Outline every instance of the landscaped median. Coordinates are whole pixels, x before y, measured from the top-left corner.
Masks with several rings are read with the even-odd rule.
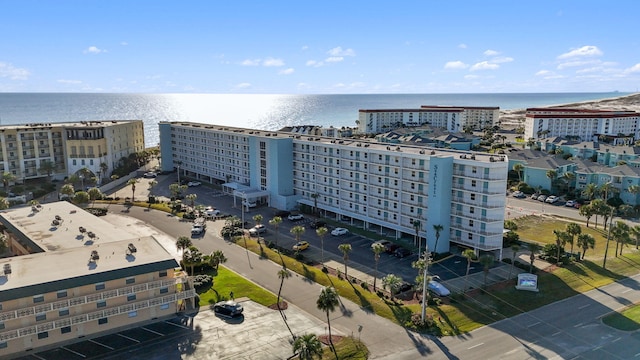
[[[640,305],[636,304],[625,309],[621,311],[610,314],[602,318],[603,323],[619,330],[626,331],[635,331],[640,329]]]

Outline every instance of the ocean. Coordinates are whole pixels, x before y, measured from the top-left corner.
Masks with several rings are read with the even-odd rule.
[[[611,92],[607,93],[515,93],[479,94],[373,94],[351,95],[258,95],[236,94],[128,94],[64,93],[0,93],[0,125],[69,122],[99,120],[143,120],[145,128],[145,142],[147,147],[157,145],[159,140],[158,122],[163,121],[185,121],[269,130],[277,130],[285,126],[296,125],[320,125],[326,127],[355,127],[359,109],[409,109],[418,108],[422,105],[489,106],[498,106],[502,110],[520,109],[603,99],[624,96],[630,93]]]

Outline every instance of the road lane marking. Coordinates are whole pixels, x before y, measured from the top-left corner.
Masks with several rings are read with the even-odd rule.
[[[556,336],[562,333],[562,331],[559,331],[551,335],[555,337]]]
[[[530,328],[539,324],[540,324],[540,322],[537,322],[530,324],[526,327],[529,328]]]
[[[621,292],[624,294],[633,290],[634,289],[629,288],[623,291]]]
[[[504,354],[505,355],[510,355],[515,353],[521,349],[517,348],[514,348],[514,349]]]
[[[484,345],[484,343],[480,343],[473,346],[469,347],[468,346],[468,350]]]
[[[585,305],[581,306],[577,309],[583,309],[591,305],[592,304],[587,304]]]
[[[617,338],[610,342],[614,343],[622,339],[620,338],[622,337],[619,337]]]
[[[585,323],[579,323],[575,325],[572,327],[576,328],[581,326]]]

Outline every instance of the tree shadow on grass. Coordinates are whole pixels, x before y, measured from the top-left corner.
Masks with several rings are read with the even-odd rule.
[[[315,272],[309,270],[309,268],[305,265],[303,264],[302,266],[303,274],[305,281],[313,283],[315,283],[316,276]]]
[[[410,309],[395,301],[395,299],[391,300],[383,299],[384,303],[388,306],[393,314],[393,316],[397,319],[399,324],[404,327],[407,323],[411,321],[411,317],[413,313]]]
[[[452,330],[453,334],[454,335],[460,339],[464,339],[468,338],[468,334],[465,334],[461,332],[460,331],[454,323],[452,322],[448,316],[440,307],[436,306],[437,307],[434,307],[438,314],[438,322],[441,324],[445,324],[449,326]]]
[[[350,283],[351,286],[355,294],[358,298],[360,303],[360,308],[366,312],[367,313],[374,313],[373,307],[369,300],[361,293],[359,289],[357,289],[354,285]]]

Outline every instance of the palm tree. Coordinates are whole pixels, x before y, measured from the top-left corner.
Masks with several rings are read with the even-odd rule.
[[[61,187],[60,192],[61,194],[65,195],[71,199],[72,199],[74,194],[75,194],[75,190],[72,184],[66,184]]]
[[[194,274],[194,267],[202,262],[203,259],[202,254],[197,247],[191,246],[183,253],[183,262],[184,266],[190,266],[191,270],[191,276],[195,275]]]
[[[552,193],[553,191],[554,181],[557,177],[557,171],[553,170],[548,170],[546,173],[546,177],[550,179],[550,187]]]
[[[385,249],[385,248],[382,244],[378,243],[374,243],[371,248],[374,253],[375,267],[375,271],[373,287],[374,291],[376,290],[376,283],[378,275],[378,265],[380,257],[380,255]]]
[[[590,203],[586,205],[584,205],[579,208],[579,215],[585,217],[587,221],[586,222],[587,229],[589,227],[589,223],[590,219],[594,214],[594,212],[593,208]]]
[[[484,286],[486,289],[487,283],[487,277],[489,273],[491,267],[494,263],[495,260],[493,256],[489,254],[485,254],[479,258],[479,262],[483,265],[484,279]]]
[[[513,169],[518,175],[519,182],[522,182],[522,173],[524,169],[524,167],[522,164],[518,163],[516,163],[515,165],[514,163]]]
[[[630,227],[623,221],[617,221],[615,225],[611,230],[611,235],[616,241],[616,248],[614,253],[617,258],[618,254],[618,249],[620,246],[620,256],[622,253],[622,249],[625,243],[629,241],[630,237]]]
[[[127,180],[127,185],[131,185],[132,191],[132,197],[131,202],[134,202],[135,200],[135,196],[134,198],[136,186],[137,182],[138,184],[138,179],[134,178]]]
[[[387,275],[381,279],[383,284],[383,287],[389,289],[389,290],[391,294],[391,299],[393,299],[395,294],[396,293],[403,282],[402,278],[394,274],[389,274]]]
[[[47,174],[49,181],[51,181],[51,177],[52,173],[56,170],[56,165],[52,162],[49,160],[43,160],[42,162],[41,160],[39,171]]]
[[[561,250],[564,238],[566,233],[563,231],[558,230],[554,229],[553,232],[556,238],[557,253],[556,264],[560,263],[560,258]]]
[[[576,237],[582,233],[580,225],[576,223],[570,223],[566,225],[565,233],[569,236],[568,237],[567,239],[571,246],[570,251],[573,255],[574,244],[574,241]]]
[[[629,193],[634,195],[634,198],[633,203],[636,204],[637,202],[637,196],[640,192],[640,186],[638,185],[630,185],[627,190]]]
[[[421,245],[421,241],[419,237],[419,232],[421,224],[419,220],[414,220],[413,222],[413,226],[415,230],[415,236],[416,243],[414,243],[415,246],[417,242],[417,244],[419,248],[419,252],[418,256],[421,256],[420,251]]]
[[[195,202],[197,198],[197,194],[193,194],[193,193],[185,196],[185,199],[189,201],[191,205],[191,207],[195,207]]]
[[[15,181],[17,177],[12,173],[7,171],[5,171],[2,175],[2,180],[5,190],[7,190],[10,182]]]
[[[533,269],[535,258],[535,254],[539,251],[540,247],[538,244],[534,243],[528,243],[527,247],[530,252],[530,273],[533,273]]]
[[[596,184],[592,183],[588,183],[582,192],[582,196],[586,197],[587,199],[592,200],[599,194],[599,190]]]
[[[564,173],[563,177],[566,182],[568,191],[571,189],[573,182],[575,179],[575,173],[571,172],[568,172]]]
[[[276,240],[275,244],[277,248],[278,245],[278,241],[279,233],[278,228],[279,230],[279,226],[282,222],[282,218],[278,216],[274,216],[269,222],[269,224],[275,228],[276,236]]]
[[[347,272],[347,265],[349,258],[349,253],[350,253],[352,249],[351,244],[345,243],[338,245],[338,249],[343,253],[343,258],[345,270],[345,279],[349,280],[348,279]]]
[[[103,197],[101,196],[103,195],[99,188],[95,187],[91,188],[87,191],[89,198],[92,202],[93,203],[92,206],[95,205],[95,200]]]
[[[582,251],[581,259],[584,259],[585,254],[588,249],[594,249],[595,245],[595,239],[592,235],[588,234],[584,233],[586,234],[579,234],[577,239],[577,243],[578,247],[582,248],[583,252]]]
[[[263,220],[263,216],[259,214],[255,215],[254,215],[252,219],[256,225],[256,226],[261,225]]]
[[[324,268],[324,238],[328,232],[327,228],[323,226],[317,229],[316,228],[316,233],[320,239],[321,241],[321,261]],[[374,290],[375,288],[375,278],[374,280]]]
[[[616,189],[611,182],[607,182],[607,183],[602,184],[599,189],[599,193],[602,195],[602,199],[606,202],[610,196],[613,191],[614,193]]]
[[[510,279],[511,278],[512,270],[514,270],[515,266],[515,260],[517,253],[520,249],[520,248],[519,244],[513,244],[511,245],[512,255],[512,263],[509,271],[509,275],[508,279]]]
[[[216,270],[218,269],[219,265],[220,264],[224,263],[228,260],[227,259],[222,251],[223,250],[214,250],[209,256],[209,265]]]
[[[281,292],[284,282],[284,280],[289,278],[292,276],[291,272],[284,267],[282,269],[278,271],[277,275],[280,280],[280,284],[278,293],[277,298],[277,306],[278,310],[280,313],[287,328],[290,332],[292,336],[292,340],[293,338],[294,342],[296,338],[289,326],[285,316],[284,315],[281,308],[280,301],[281,296]]]
[[[463,290],[465,293],[468,288],[468,277],[471,265],[471,262],[476,260],[476,255],[474,250],[472,249],[465,249],[462,253],[463,257],[467,258],[467,267],[465,277],[465,286]]]
[[[322,344],[315,334],[305,334],[295,339],[293,343],[293,349],[294,353],[297,353],[300,360],[312,360],[317,357],[319,358],[323,355]]]
[[[318,211],[317,200],[319,196],[319,194],[318,193],[314,193],[310,195],[311,197],[314,201],[314,214],[317,215]]]
[[[433,251],[435,255],[436,252],[437,254],[437,247],[440,236],[444,228],[443,226],[439,224],[432,225],[435,232],[436,241],[435,242]]]
[[[191,239],[185,236],[180,236],[176,241],[176,248],[182,252],[183,261],[184,259],[185,250],[189,248],[189,247],[193,245]]]
[[[636,225],[630,230],[635,239],[635,243],[636,249],[638,249],[640,240],[640,225]]]
[[[296,243],[300,241],[300,238],[304,233],[306,229],[302,226],[301,225],[297,225],[290,229],[290,233],[294,235],[296,239]]]
[[[339,304],[338,295],[337,291],[332,287],[326,287],[322,289],[322,290],[317,300],[317,308],[322,311],[325,311],[327,319],[330,346],[335,356],[338,360],[338,356],[332,340],[330,320],[330,312],[334,311],[336,306]]]
[[[7,199],[3,197],[0,197],[0,210],[4,210],[9,208],[10,205]]]
[[[107,172],[109,167],[107,163],[103,162],[99,165],[102,177],[103,178],[105,178],[107,176]]]

